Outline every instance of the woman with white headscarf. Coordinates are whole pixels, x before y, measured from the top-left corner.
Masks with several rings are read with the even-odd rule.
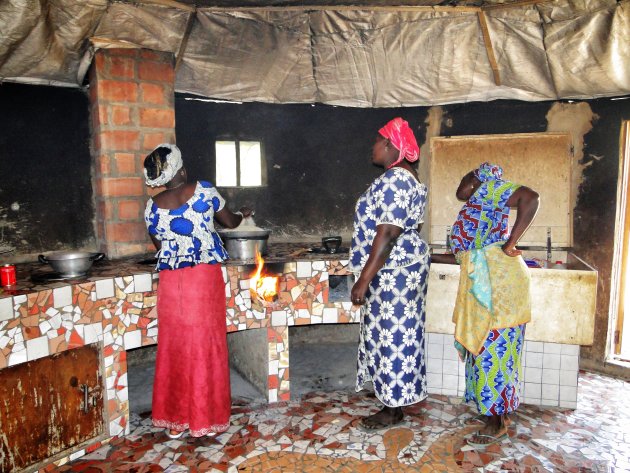
[[[159,325],[159,334],[152,407],[153,425],[166,428],[169,438],[180,438],[187,429],[194,438],[226,431],[229,425],[231,401],[225,318],[226,314],[225,287],[220,264],[229,257],[214,227],[215,218],[223,227],[236,228],[244,218],[252,214],[252,209],[243,207],[236,213],[230,211],[215,187],[207,181],[188,182],[180,151],[174,144],[161,144],[144,160],[144,172],[147,185],[166,189],[147,201],[145,219],[149,234],[157,249],[157,269],[160,273],[157,306]]]

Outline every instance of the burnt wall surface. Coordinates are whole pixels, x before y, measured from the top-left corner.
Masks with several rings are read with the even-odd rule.
[[[620,131],[623,120],[630,120],[630,100],[599,99],[586,102],[591,110],[591,129],[582,137],[583,149],[575,151],[583,168],[574,213],[574,252],[597,270],[599,275],[594,344],[581,350],[581,363],[585,367],[607,371],[629,377],[628,370],[621,370],[614,366],[607,366],[604,362],[608,346],[609,312],[616,212],[616,199],[619,164]],[[548,115],[554,104],[549,102],[531,103],[502,101],[445,106],[442,114],[441,135],[457,135],[559,131],[549,129]],[[567,104],[571,113],[570,107],[574,106],[576,114],[583,111],[577,104]],[[574,132],[569,125],[566,131]]]
[[[14,249],[11,253],[0,254],[0,261],[15,261],[22,255],[51,250],[91,247],[94,243],[91,167],[89,144],[88,98],[83,91],[76,89],[23,85],[5,83],[0,86],[0,174],[0,250]]]
[[[234,211],[244,204],[256,210],[255,220],[258,225],[272,229],[272,237],[280,239],[300,239],[340,234],[350,236],[355,200],[382,171],[371,164],[371,151],[378,129],[395,116],[402,115],[409,121],[419,139],[423,134],[426,109],[356,109],[303,105],[236,104],[220,104],[190,100],[190,97],[176,95],[176,135],[190,176],[214,181],[215,154],[214,142],[221,139],[262,140],[267,164],[267,186],[254,189],[220,189]],[[350,242],[344,240],[344,247]]]
[[[356,109],[306,105],[232,104],[197,101],[191,96],[176,94],[176,134],[191,178],[214,180],[214,141],[218,139],[258,139],[263,141],[267,170],[267,186],[257,189],[221,189],[232,209],[247,205],[256,209],[256,220],[259,225],[272,229],[274,238],[295,241],[332,234],[350,234],[355,200],[381,171],[370,164],[371,147],[379,127],[395,116],[402,116],[409,121],[421,143],[425,141],[425,135],[444,136],[555,131],[568,131],[575,135],[578,190],[574,215],[574,251],[599,271],[598,303],[594,346],[582,348],[582,360],[603,368],[607,344],[609,299],[616,213],[616,194],[619,160],[619,133],[622,120],[630,120],[630,100],[601,99],[575,103],[498,101],[483,103],[456,104],[434,108]],[[11,262],[47,250],[94,246],[92,190],[87,95],[81,90],[4,83],[0,87],[0,173],[0,252],[14,247],[14,252],[0,254],[0,262]],[[428,146],[424,146],[420,161],[428,159]],[[434,199],[441,192],[453,192],[448,189],[431,190]],[[583,122],[578,125],[570,121],[574,114]]]
[[[593,129],[585,136],[584,153],[584,161],[590,164],[584,169],[577,205],[574,211],[574,246],[577,254],[599,270],[599,279],[597,301],[597,313],[595,327],[595,342],[593,346],[582,350],[581,357],[591,361],[585,367],[600,367],[606,354],[611,286],[611,272],[613,260],[616,217],[617,183],[619,171],[620,129],[623,120],[630,120],[630,99],[617,101],[602,99],[589,103],[595,115]],[[618,372],[614,366],[605,367],[606,371]],[[630,374],[624,372],[625,377],[630,378]]]
[[[250,104],[222,104],[197,101],[181,95],[176,97],[177,138],[192,177],[214,180],[214,141],[222,138],[259,139],[264,143],[268,172],[268,187],[248,190],[221,189],[233,209],[245,204],[256,208],[256,222],[287,238],[350,232],[354,202],[380,170],[371,166],[369,157],[376,130],[390,118],[400,115],[410,122],[420,142],[424,142],[427,128],[431,136],[449,136],[566,131],[573,135],[576,147],[574,171],[579,185],[574,218],[574,251],[600,272],[594,346],[582,348],[582,359],[590,361],[590,368],[610,369],[604,363],[607,345],[608,318],[616,206],[616,193],[619,159],[619,136],[622,119],[630,120],[630,100],[601,99],[577,103],[498,101],[483,103],[453,104],[433,109],[425,108],[359,110],[321,106]],[[585,108],[588,112],[581,120],[591,121],[585,132],[578,116],[573,125],[570,118],[564,122],[556,115],[584,115]],[[446,189],[431,192],[453,192]]]

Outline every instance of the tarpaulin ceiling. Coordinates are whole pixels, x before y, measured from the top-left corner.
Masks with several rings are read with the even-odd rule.
[[[259,2],[256,6],[224,0],[221,7],[159,0],[128,3],[103,0],[3,0],[0,4],[0,80],[81,86],[95,48],[132,47],[172,52],[177,59],[176,90],[224,100],[281,103],[319,103],[358,107],[416,106],[497,99],[540,100],[588,98],[630,94],[630,1],[598,0],[524,1],[508,3],[484,2],[478,6],[452,1],[441,7],[437,1],[415,2],[413,6],[386,6],[382,1],[367,7],[324,4],[269,6]]]

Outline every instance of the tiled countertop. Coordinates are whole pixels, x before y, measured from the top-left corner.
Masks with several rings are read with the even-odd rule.
[[[17,278],[17,284],[9,289],[0,287],[0,298],[32,293],[48,289],[52,289],[73,284],[79,284],[108,278],[130,276],[155,272],[155,265],[141,262],[152,259],[155,255],[141,255],[115,260],[103,260],[94,263],[87,277],[76,278],[58,281],[42,281],[41,277],[53,274],[52,268],[48,265],[37,262],[16,264]],[[279,263],[293,261],[308,261],[343,260],[348,258],[348,249],[341,248],[341,252],[333,254],[311,251],[318,245],[314,243],[293,242],[295,243],[268,243],[268,254],[264,257],[266,263]],[[244,260],[232,259],[225,262],[227,266],[249,265],[254,264],[254,260]]]

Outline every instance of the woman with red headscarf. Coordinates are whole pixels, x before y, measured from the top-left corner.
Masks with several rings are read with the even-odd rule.
[[[379,412],[363,419],[358,426],[364,430],[376,431],[401,422],[403,418],[402,407],[422,401],[427,395],[424,343],[425,301],[430,260],[428,246],[420,237],[418,230],[422,221],[427,194],[426,186],[419,181],[413,163],[419,159],[419,149],[414,135],[407,122],[401,118],[395,118],[379,130],[372,152],[372,163],[386,169],[358,199],[355,209],[354,228],[349,267],[358,276],[351,292],[352,303],[361,306],[361,321],[356,390],[361,390],[366,382],[371,381],[377,398],[384,406]]]

